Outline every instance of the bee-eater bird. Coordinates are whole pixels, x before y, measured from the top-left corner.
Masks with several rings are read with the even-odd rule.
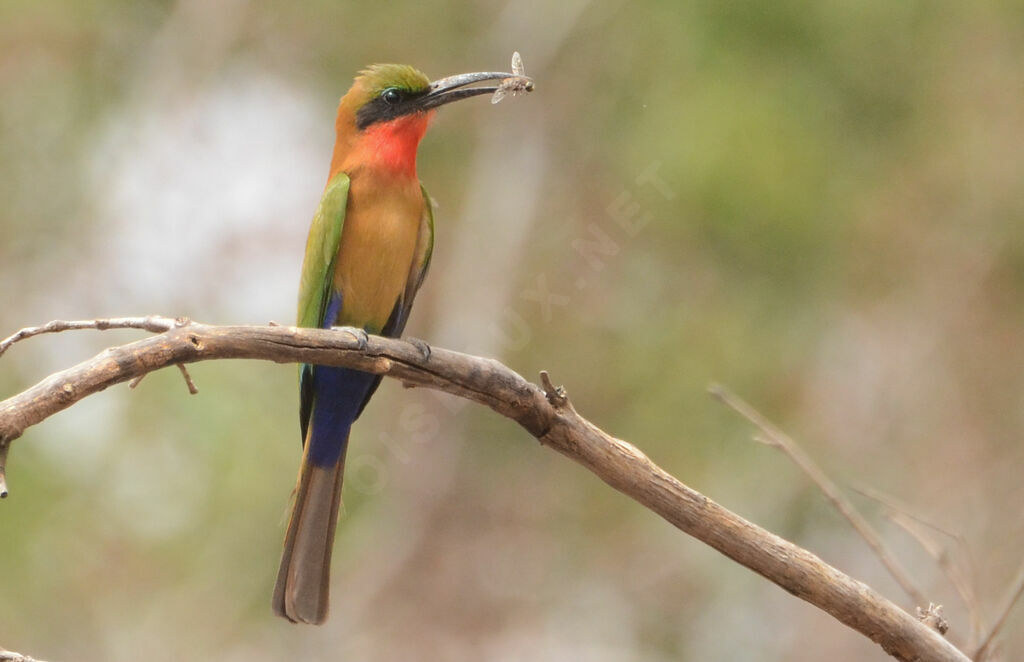
[[[466,87],[475,83],[519,77],[509,73],[468,73],[433,81],[409,65],[373,65],[361,72],[340,102],[336,122],[336,139],[326,187],[310,228],[301,275],[297,326],[321,328],[344,326],[391,337],[400,337],[430,262],[433,243],[433,218],[430,200],[416,176],[416,151],[436,108],[453,101],[496,92],[503,85]],[[294,622],[321,624],[327,617],[330,561],[339,508],[344,464],[350,429],[380,382],[380,376],[340,367],[302,365],[300,371],[300,422],[304,451],[273,599],[274,612]]]

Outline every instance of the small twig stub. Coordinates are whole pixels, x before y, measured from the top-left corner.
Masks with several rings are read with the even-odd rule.
[[[184,379],[188,390],[191,395],[195,395],[199,392],[189,372],[184,364],[179,363],[177,365]]]
[[[928,608],[923,610],[918,606],[917,611],[918,619],[923,623],[943,635],[949,630],[949,624],[942,614],[943,607],[929,602]]]
[[[567,392],[563,386],[554,386],[547,371],[541,371],[540,376],[545,396],[550,404],[557,408],[565,406],[568,400]]]

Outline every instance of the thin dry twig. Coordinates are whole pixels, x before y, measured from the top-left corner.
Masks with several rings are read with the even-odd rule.
[[[987,634],[983,637],[979,646],[972,657],[975,661],[982,662],[991,651],[997,636],[1005,624],[1011,611],[1024,594],[1024,564],[1022,564],[1015,579],[1007,593],[1003,603],[997,613],[998,615],[992,627]]]
[[[199,391],[185,365],[180,363],[177,365],[184,379],[189,392],[192,395],[196,395]]]
[[[104,318],[89,320],[54,320],[43,325],[23,328],[0,342],[0,357],[12,345],[18,342],[41,334],[56,333],[73,330],[139,329],[161,334],[173,328],[188,325],[191,321],[185,317],[171,318],[152,315],[136,317]],[[190,394],[198,394],[198,389],[184,364],[177,364]],[[129,387],[135,389],[146,375],[144,373],[129,382]],[[0,481],[3,480],[2,464],[0,466]],[[6,491],[0,491],[0,498],[7,496]],[[278,325],[275,321],[269,325]],[[1,482],[0,487],[5,487]]]
[[[972,650],[985,627],[981,606],[974,588],[975,584],[973,567],[970,550],[963,536],[945,529],[891,496],[883,494],[870,486],[856,485],[851,488],[863,496],[875,501],[883,506],[887,518],[913,538],[936,562],[963,602],[968,612],[969,625],[969,634],[966,647]],[[951,554],[948,548],[935,541],[919,527],[924,527],[950,539],[955,543],[956,554]]]
[[[198,389],[191,377],[191,376],[184,364],[177,364],[177,365],[184,379],[187,388],[190,394],[194,395],[198,394]],[[141,382],[148,373],[144,373],[133,379],[128,383],[129,389],[135,389]]]
[[[712,395],[758,428],[760,436],[755,438],[760,442],[780,449],[806,474],[832,504],[847,520],[872,549],[890,573],[918,606],[930,604],[922,592],[916,588],[909,576],[885,547],[879,535],[842,492],[839,488],[795,441],[775,426],[763,415],[724,386],[715,384],[708,389]]]
[[[72,330],[138,329],[158,333],[167,331],[176,326],[182,326],[188,323],[187,318],[179,318],[175,319],[159,316],[105,318],[90,320],[55,320],[43,325],[23,328],[0,342],[0,357],[4,354],[10,346],[20,341],[40,334],[55,333]]]
[[[854,483],[850,487],[853,491],[883,506],[886,512],[899,513],[929,528],[950,538],[956,538],[957,535],[937,524],[928,518],[892,496],[884,493],[867,485]]]
[[[230,358],[309,363],[344,367],[387,376],[450,393],[482,404],[515,421],[545,445],[579,463],[607,483],[687,533],[870,638],[892,656],[907,661],[968,662],[965,656],[937,633],[865,585],[832,568],[815,555],[751,523],[680,482],[655,464],[634,446],[601,430],[575,412],[564,390],[555,389],[548,377],[543,390],[498,362],[435,347],[427,356],[413,343],[374,336],[359,338],[343,330],[242,326],[220,327],[191,324],[126,345],[111,348],[76,366],[54,374],[21,393],[0,402],[0,443],[15,439],[29,427],[92,394],[145,373],[181,363]]]
[[[962,535],[951,531],[937,524],[925,516],[919,513],[904,503],[869,486],[856,484],[851,486],[852,490],[865,497],[877,502],[885,507],[886,511],[900,513],[913,520],[957,542],[958,546],[963,546],[966,552],[966,542]]]

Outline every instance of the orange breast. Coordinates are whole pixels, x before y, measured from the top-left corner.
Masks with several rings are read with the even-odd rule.
[[[355,326],[377,334],[387,321],[405,288],[413,262],[424,204],[418,181],[414,178],[386,176],[381,173],[363,170],[352,173],[349,195],[334,276],[334,287],[343,294],[343,304],[338,324]]]

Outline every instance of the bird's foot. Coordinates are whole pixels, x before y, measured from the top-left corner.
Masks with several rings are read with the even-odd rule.
[[[406,338],[406,340],[409,344],[413,345],[420,353],[424,361],[428,361],[431,356],[432,352],[430,345],[426,341],[411,337]]]
[[[365,351],[368,345],[368,334],[364,329],[348,326],[342,326],[340,327],[332,327],[332,330],[345,332],[352,336],[357,341],[357,349],[360,351]]]

